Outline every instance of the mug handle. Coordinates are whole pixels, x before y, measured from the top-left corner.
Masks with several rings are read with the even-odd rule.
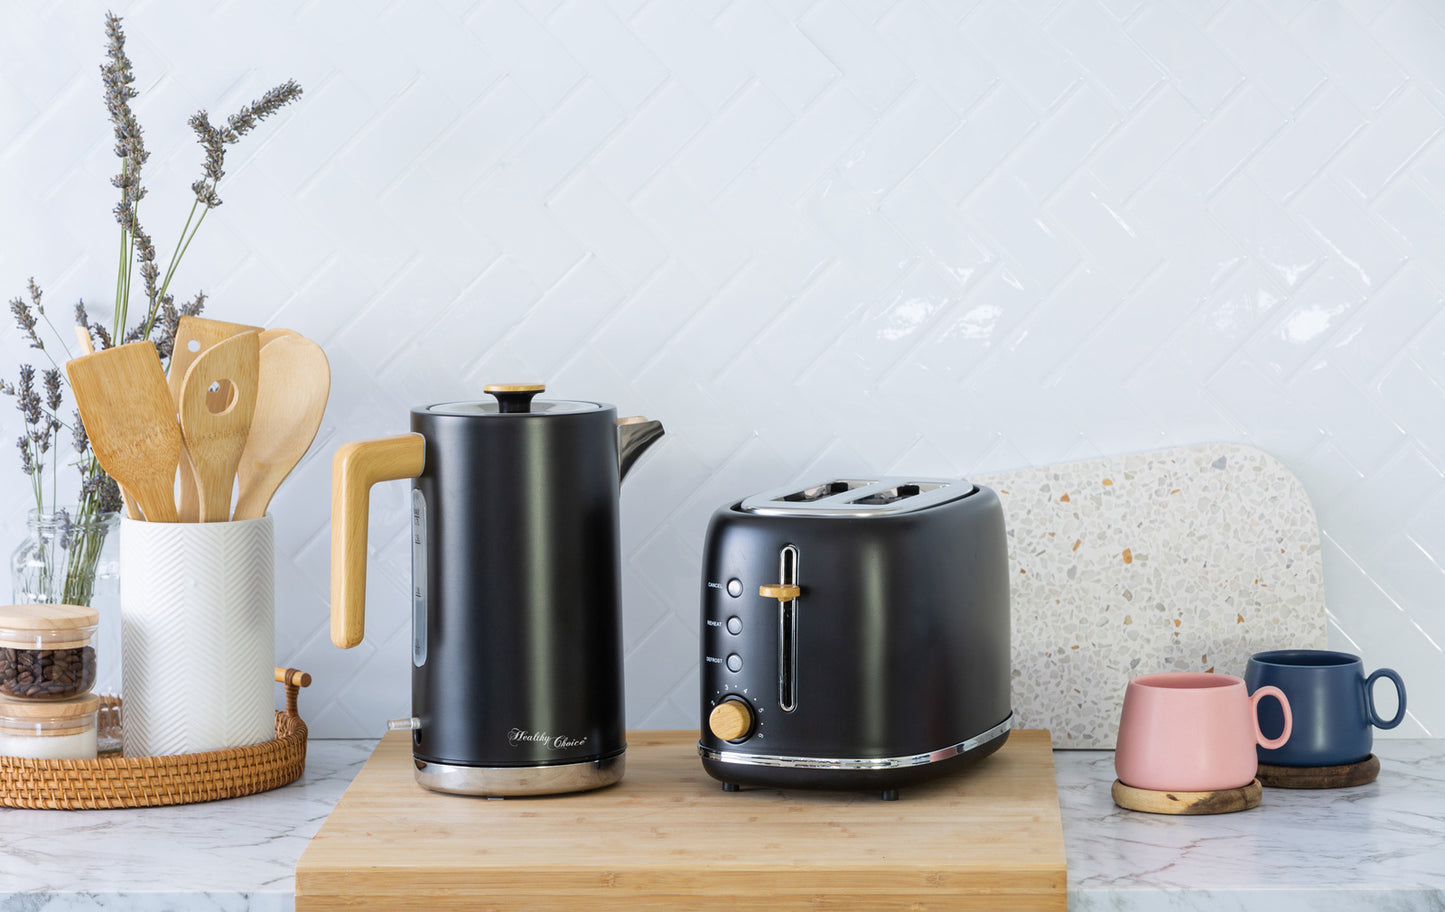
[[[1251,697],[1250,702],[1251,713],[1257,742],[1260,746],[1268,750],[1274,750],[1283,746],[1292,734],[1292,713],[1288,698],[1278,687],[1267,685],[1258,688]],[[1280,736],[1274,739],[1265,738],[1259,726],[1257,707],[1260,700],[1266,696],[1273,696],[1280,704],[1284,718],[1284,727]]]
[[[1365,693],[1369,718],[1372,724],[1383,730],[1393,729],[1401,723],[1406,711],[1406,694],[1402,679],[1394,670],[1387,668],[1380,668],[1367,677],[1365,684]],[[1396,687],[1398,696],[1398,707],[1395,716],[1388,721],[1382,720],[1376,710],[1373,695],[1373,685],[1382,676],[1390,679]]]

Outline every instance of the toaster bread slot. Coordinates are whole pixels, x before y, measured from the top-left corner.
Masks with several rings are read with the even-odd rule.
[[[862,481],[840,480],[834,480],[780,496],[777,500],[792,503],[810,503],[833,496],[847,493],[858,488],[863,487],[869,483]]]
[[[874,491],[850,502],[854,504],[883,506],[896,503],[942,487],[939,483],[909,482]]]
[[[779,706],[785,712],[791,712],[796,708],[798,620],[797,602],[800,591],[797,581],[798,577],[799,554],[796,546],[790,544],[783,547],[780,552],[779,585],[760,587],[760,595],[779,599],[779,650],[778,657],[779,679]]]

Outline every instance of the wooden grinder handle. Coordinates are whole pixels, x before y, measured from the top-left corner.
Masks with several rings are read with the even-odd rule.
[[[331,640],[340,648],[352,648],[363,640],[370,487],[377,482],[418,477],[423,470],[425,455],[424,437],[412,433],[364,441],[350,442],[339,448],[333,460],[331,543]]]

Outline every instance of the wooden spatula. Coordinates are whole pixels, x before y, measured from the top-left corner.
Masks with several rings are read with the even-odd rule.
[[[309,448],[319,428],[329,395],[330,379],[329,363],[322,349],[312,341],[298,334],[274,339],[260,349],[260,368],[257,401],[248,439],[238,469],[239,492],[234,514],[236,521],[263,517],[275,492]]]
[[[94,354],[94,344],[88,328],[77,324],[74,328],[75,336],[84,355]],[[117,481],[117,485],[127,517],[134,519],[143,519],[143,514],[130,495]]]
[[[67,361],[66,370],[94,455],[108,474],[134,499],[149,522],[177,522],[174,496],[175,472],[183,444],[175,409],[155,347],[150,341],[138,341]]]
[[[176,408],[180,408],[181,390],[187,370],[202,352],[225,340],[247,332],[262,332],[260,327],[190,316],[181,316],[178,325],[167,380]],[[197,493],[194,472],[188,452],[183,451],[179,464],[180,491],[179,516],[181,522],[199,522],[199,497]]]
[[[201,352],[187,370],[182,384],[180,402],[180,425],[193,468],[199,500],[199,522],[218,522],[230,519],[231,494],[241,456],[244,450],[256,403],[259,365],[259,333],[247,332],[222,341]]]

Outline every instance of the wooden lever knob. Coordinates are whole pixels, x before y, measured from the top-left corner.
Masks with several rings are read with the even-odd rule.
[[[799,586],[792,584],[764,584],[759,587],[760,596],[768,598],[774,598],[782,602],[795,600],[800,596],[801,590]]]

